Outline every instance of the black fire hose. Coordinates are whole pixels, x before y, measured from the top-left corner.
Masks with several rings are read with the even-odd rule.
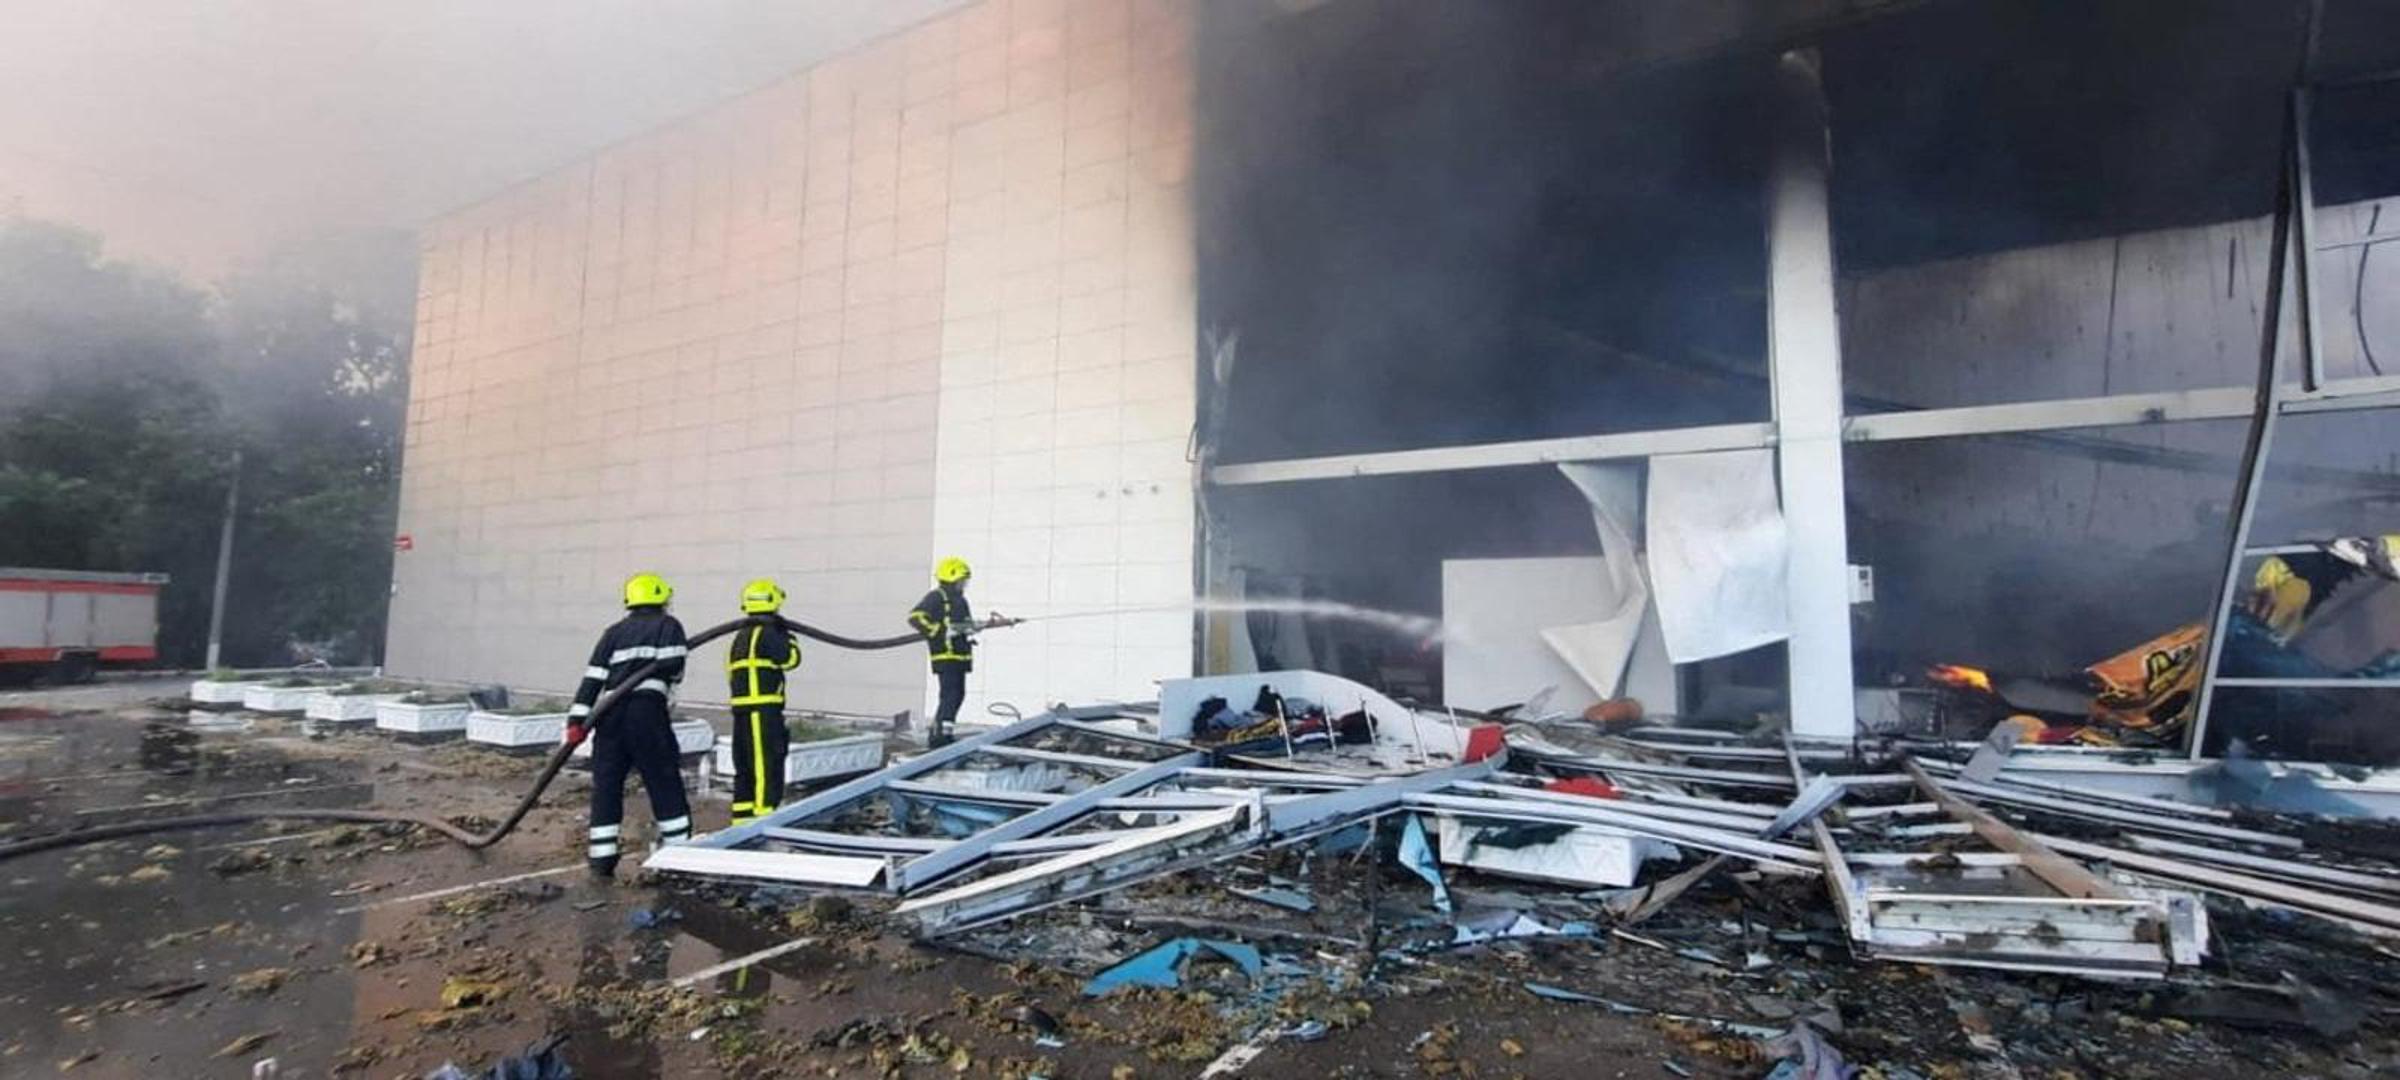
[[[561,743],[550,755],[538,777],[513,810],[489,832],[473,833],[438,817],[377,811],[332,809],[270,809],[149,819],[98,826],[0,844],[0,861],[60,848],[166,831],[226,826],[273,820],[335,821],[374,824],[401,824],[419,826],[470,849],[488,848],[512,832],[530,812],[580,744],[579,740]],[[913,633],[881,639],[854,639],[776,615],[770,618],[782,629],[845,649],[871,651],[924,643],[923,636]],[[587,731],[601,720],[629,690],[651,675],[660,662],[655,660],[640,668],[596,699],[585,726]],[[688,638],[688,646],[697,646],[765,620],[755,616],[716,625]]]

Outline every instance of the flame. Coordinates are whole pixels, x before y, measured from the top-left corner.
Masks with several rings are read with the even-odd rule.
[[[1993,692],[1993,685],[1987,672],[1976,668],[1952,664],[1937,664],[1927,670],[1926,675],[1929,680],[1937,684],[1964,689],[1973,689],[1988,693]]]

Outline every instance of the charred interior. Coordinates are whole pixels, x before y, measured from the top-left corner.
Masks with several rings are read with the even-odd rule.
[[[1780,55],[1811,49],[1821,74],[1845,416],[2242,386],[2255,382],[2295,72],[2330,83],[2400,61],[2400,13],[2366,4],[2330,4],[2314,33],[2299,7],[2245,3],[2192,4],[2163,24],[2152,4],[1967,3],[1791,5],[1774,16],[1712,4],[1668,20],[1637,4],[1213,6],[1200,60],[1200,217],[1202,444],[1219,465],[1762,422],[1772,417],[1766,206]],[[2209,618],[2247,424],[2235,418],[1853,443],[1844,452],[1849,561],[1872,572],[1872,599],[1851,608],[1858,686],[1916,685],[1937,661],[2060,680],[2174,627]],[[1598,555],[1587,504],[1554,466],[1541,464],[1206,489],[1213,577],[1264,575],[1283,593],[1438,614],[1445,560]],[[2280,427],[2251,532],[2274,540],[2384,533],[2400,486],[2391,438],[2363,413],[2303,417]],[[2317,92],[2308,127],[2320,237],[2369,235],[2394,184],[2400,89],[2372,83]],[[2375,376],[2400,344],[2370,257],[2317,252],[2326,376]],[[1340,621],[1308,619],[1309,656],[1328,671],[1442,691],[1438,647]],[[1675,710],[1724,719],[1782,707],[1782,647],[1681,666]],[[2315,735],[2278,726],[2274,754],[2388,760],[2400,744],[2336,719]],[[2400,626],[2386,596],[2345,610],[2389,641]],[[2279,329],[2281,364],[2296,371],[2298,334],[2288,317]]]

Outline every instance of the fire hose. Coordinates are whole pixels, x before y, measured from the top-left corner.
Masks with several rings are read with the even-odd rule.
[[[51,850],[159,832],[284,820],[410,825],[420,827],[470,849],[488,848],[514,831],[533,808],[583,740],[571,738],[554,749],[533,784],[510,813],[493,828],[478,834],[435,816],[364,810],[301,808],[255,810],[148,819],[97,826],[0,844],[0,861]],[[921,644],[926,639],[915,633],[877,639],[851,638],[776,615],[747,617],[714,626],[688,638],[687,646],[697,646],[763,621],[823,643],[850,650],[871,651]],[[587,735],[631,689],[653,673],[662,661],[653,659],[599,696],[582,731]],[[1017,620],[991,620],[984,628],[1012,625]]]

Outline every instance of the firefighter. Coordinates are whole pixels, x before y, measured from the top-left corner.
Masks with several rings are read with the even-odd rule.
[[[730,810],[732,823],[740,826],[779,807],[785,786],[785,769],[789,738],[783,713],[787,675],[802,661],[797,638],[766,617],[779,612],[787,593],[772,579],[755,579],[743,587],[741,609],[747,615],[762,616],[735,633],[728,657],[729,703],[733,710],[735,780]]]
[[[666,609],[673,591],[660,576],[643,572],[628,579],[622,592],[627,615],[604,632],[592,653],[569,714],[566,740],[571,744],[584,740],[594,704],[604,690],[615,688],[655,661],[656,666],[620,698],[617,704],[591,728],[593,786],[587,854],[588,868],[598,878],[612,878],[619,859],[624,784],[630,772],[638,772],[648,793],[661,845],[682,842],[691,835],[691,819],[680,770],[680,752],[673,732],[668,708],[671,690],[682,678],[688,648],[683,627]]]
[[[935,586],[908,614],[909,623],[925,638],[929,649],[931,670],[939,685],[937,707],[928,735],[928,747],[938,747],[951,742],[951,728],[964,699],[966,677],[972,666],[976,626],[964,591],[972,571],[963,559],[953,556],[942,559],[935,568]],[[994,626],[1006,622],[995,615]]]

